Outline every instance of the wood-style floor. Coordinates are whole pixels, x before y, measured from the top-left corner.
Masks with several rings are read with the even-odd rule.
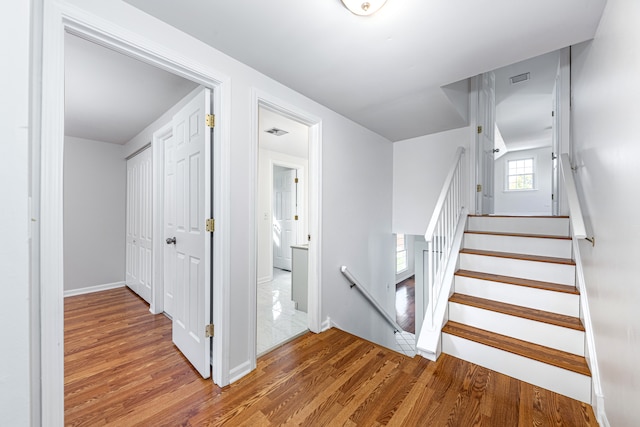
[[[402,327],[404,331],[415,334],[415,275],[397,284],[396,287],[396,322]]]
[[[317,335],[309,333],[260,358],[256,370],[236,383],[221,389],[208,380],[201,379],[171,342],[171,323],[165,316],[149,314],[147,305],[127,289],[123,288],[93,294],[66,298],[65,306],[65,424],[91,426],[202,426],[206,425],[249,426],[297,425],[364,426],[597,426],[590,406],[446,355],[434,363],[420,357],[410,358],[335,329]]]

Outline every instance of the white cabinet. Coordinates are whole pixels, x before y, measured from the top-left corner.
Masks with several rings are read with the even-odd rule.
[[[308,245],[291,245],[292,255],[292,273],[291,277],[292,283],[292,299],[296,305],[296,309],[303,312],[307,313],[308,293]]]

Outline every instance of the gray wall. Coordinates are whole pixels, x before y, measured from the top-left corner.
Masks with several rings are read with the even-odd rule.
[[[126,192],[126,161],[122,155],[122,146],[113,144],[65,136],[64,179],[64,290],[69,291],[94,286],[110,284],[125,281],[125,214]]]

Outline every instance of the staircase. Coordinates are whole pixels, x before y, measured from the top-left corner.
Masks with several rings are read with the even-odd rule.
[[[469,216],[462,249],[459,254],[459,268],[454,277],[454,292],[448,303],[448,321],[442,331],[442,351],[454,356],[587,403],[591,403],[591,375],[585,359],[585,330],[580,318],[580,299],[575,284],[575,264],[573,260],[568,217],[535,217]]]

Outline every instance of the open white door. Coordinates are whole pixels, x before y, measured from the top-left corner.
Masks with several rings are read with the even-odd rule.
[[[296,170],[292,169],[275,166],[273,173],[274,178],[273,197],[273,267],[291,271],[292,265],[292,254],[291,245],[297,244],[297,228],[295,223],[294,212],[296,200]]]
[[[477,213],[482,214],[490,214],[494,213],[494,146],[495,121],[495,76],[493,72],[481,74],[478,101],[478,183]]]
[[[204,89],[173,118],[174,168],[175,192],[172,196],[175,203],[174,235],[166,237],[168,245],[175,245],[175,251],[168,251],[175,258],[164,260],[173,266],[175,276],[172,315],[173,323],[172,330],[173,342],[205,379],[211,376],[210,361],[211,341],[206,331],[211,321],[211,244],[212,234],[206,231],[206,220],[211,216],[211,155],[212,129],[205,123],[207,115],[211,113],[211,93],[209,89]]]
[[[127,195],[126,218],[126,284],[148,303],[151,301],[152,285],[152,259],[153,255],[152,228],[152,157],[150,149],[146,149],[133,157],[127,160]]]

